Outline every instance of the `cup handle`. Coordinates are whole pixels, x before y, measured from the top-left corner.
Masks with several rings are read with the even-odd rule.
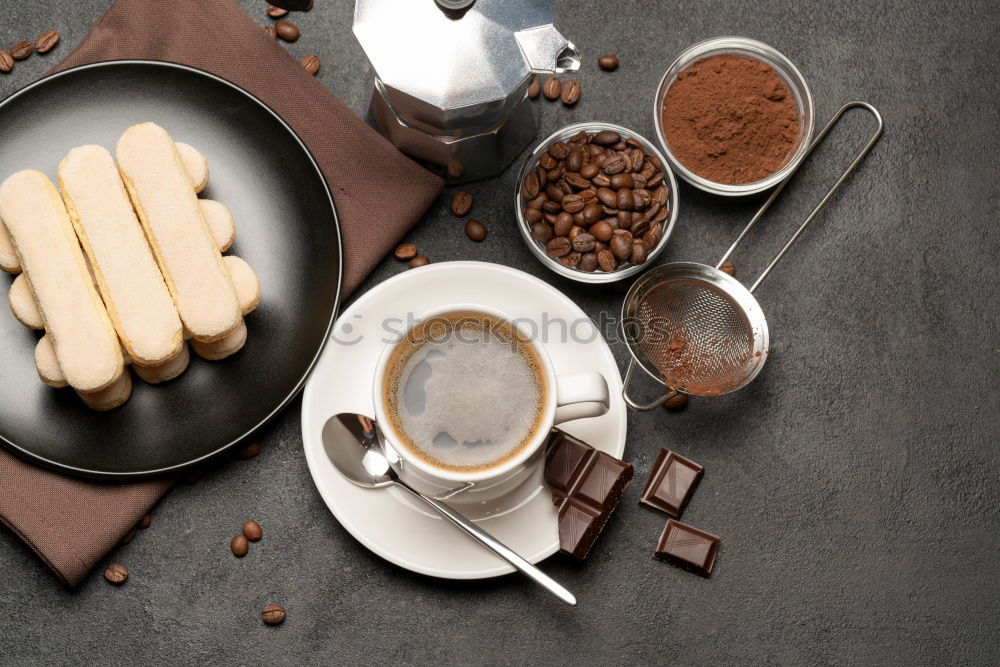
[[[610,402],[608,385],[602,374],[592,371],[578,373],[558,375],[556,379],[556,406],[554,421],[556,425],[568,421],[599,416],[604,414],[609,410]]]

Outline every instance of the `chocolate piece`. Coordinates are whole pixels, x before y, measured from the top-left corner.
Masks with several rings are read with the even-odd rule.
[[[562,552],[580,559],[585,558],[613,512],[633,476],[632,465],[595,449],[589,445],[556,429],[550,438],[545,468],[545,480],[552,490],[554,502],[558,508],[560,546]]]
[[[670,562],[677,566],[705,576],[710,574],[715,561],[720,541],[719,537],[673,519],[669,519],[660,538],[657,550],[653,553],[654,558]]]
[[[702,466],[671,451],[661,448],[652,466],[650,474],[639,501],[641,505],[664,512],[671,516],[679,518],[701,479],[704,470]]]

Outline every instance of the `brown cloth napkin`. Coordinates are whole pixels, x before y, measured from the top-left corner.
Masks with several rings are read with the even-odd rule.
[[[440,191],[442,180],[413,163],[359,119],[254,22],[231,0],[173,0],[169,1],[117,0],[79,45],[54,71],[94,62],[123,59],[150,59],[181,63],[211,72],[249,91],[277,112],[297,133],[317,161],[335,200],[344,244],[344,295],[350,293],[427,209]],[[23,540],[67,586],[74,587],[172,485],[172,479],[124,484],[105,484],[69,478],[34,467],[0,449],[0,521]]]

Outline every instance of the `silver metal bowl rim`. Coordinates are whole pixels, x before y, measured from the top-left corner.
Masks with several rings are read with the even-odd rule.
[[[626,311],[638,291],[649,282],[663,278],[665,274],[673,273],[686,274],[702,279],[705,274],[724,287],[728,293],[742,306],[754,331],[755,351],[761,354],[756,358],[754,370],[739,384],[717,395],[724,395],[742,388],[754,380],[762,369],[769,355],[769,330],[764,312],[756,298],[741,282],[721,270],[709,265],[693,262],[672,262],[655,267],[646,273],[631,286],[622,302],[619,326],[622,339],[631,357],[648,376],[660,385],[672,390],[655,370],[649,367],[636,351],[629,340],[624,328],[628,315]]]
[[[754,39],[736,36],[721,36],[695,43],[683,50],[665,71],[657,87],[653,102],[653,118],[656,135],[672,169],[689,184],[711,194],[732,197],[738,197],[756,194],[775,186],[790,174],[804,159],[805,153],[813,138],[815,122],[815,108],[810,89],[805,78],[791,60],[772,46]],[[663,132],[660,110],[663,98],[676,74],[691,62],[716,52],[736,53],[768,62],[772,67],[776,64],[790,74],[789,89],[802,103],[809,120],[805,133],[800,136],[799,143],[791,159],[780,169],[764,179],[751,183],[736,185],[719,183],[701,177],[683,166],[670,150]]]
[[[678,213],[679,198],[676,179],[670,165],[658,147],[639,133],[625,127],[601,121],[587,121],[567,125],[554,132],[536,145],[526,157],[518,173],[515,189],[515,210],[522,237],[535,257],[555,273],[576,281],[591,284],[603,284],[617,282],[647,269],[666,246],[674,228]],[[664,226],[664,233],[659,243],[648,254],[646,262],[610,272],[597,271],[587,272],[566,267],[546,254],[542,246],[531,237],[530,227],[524,217],[522,190],[524,179],[537,162],[542,152],[558,140],[568,138],[583,130],[596,132],[604,129],[618,131],[624,138],[634,138],[643,143],[647,151],[659,159],[670,189],[670,215]]]

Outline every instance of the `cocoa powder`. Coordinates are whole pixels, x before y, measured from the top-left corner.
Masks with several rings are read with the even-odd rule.
[[[719,54],[702,59],[680,72],[664,97],[661,120],[664,134],[670,150],[681,164],[702,178],[715,182],[734,185],[756,182],[774,173],[784,166],[796,147],[801,133],[800,118],[796,102],[787,85],[771,66],[752,58],[728,54]]]

